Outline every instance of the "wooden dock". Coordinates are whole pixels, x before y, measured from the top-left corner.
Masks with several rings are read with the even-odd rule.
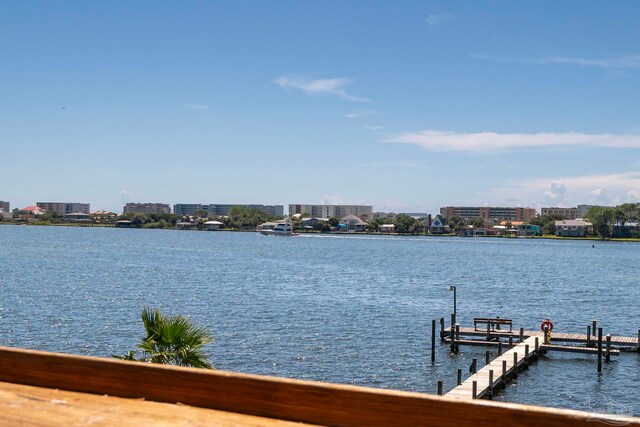
[[[448,397],[463,399],[477,399],[485,397],[492,397],[495,389],[502,386],[520,370],[530,363],[532,360],[537,358],[541,349],[539,345],[536,348],[536,340],[540,343],[541,338],[537,336],[531,336],[525,340],[496,358],[490,363],[479,370],[460,385],[455,388],[445,395]]]
[[[570,342],[586,344],[590,342],[593,346],[597,340],[597,336],[593,335],[589,338],[586,334],[564,333],[554,332],[551,336],[551,342]],[[611,336],[611,345],[618,347],[623,351],[636,351],[639,345],[637,337]],[[488,333],[491,339],[504,338],[512,337],[514,344],[520,338],[520,331],[496,330],[492,330]],[[460,336],[484,337],[488,337],[487,331],[479,330],[469,327],[459,327]],[[538,336],[542,337],[542,332],[538,331],[523,331],[523,338],[526,339],[530,337]],[[445,338],[451,335],[451,328],[444,329]]]

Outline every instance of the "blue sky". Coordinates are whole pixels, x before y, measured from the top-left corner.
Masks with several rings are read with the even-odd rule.
[[[39,201],[91,202],[93,209],[121,210],[123,202],[206,203],[365,203],[380,211],[433,212],[445,205],[575,206],[580,203],[613,204],[640,200],[640,31],[637,21],[640,9],[638,2],[487,2],[263,2],[4,2],[0,3],[0,160],[2,175],[0,198],[18,208]]]

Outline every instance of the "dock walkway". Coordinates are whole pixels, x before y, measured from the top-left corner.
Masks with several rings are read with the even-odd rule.
[[[462,399],[470,399],[486,397],[491,397],[495,388],[503,385],[510,378],[526,365],[533,359],[537,358],[540,350],[540,346],[536,346],[536,340],[541,341],[540,337],[537,335],[528,338],[504,353],[479,370],[460,385],[449,392],[445,396]],[[476,389],[474,397],[474,381],[476,384]]]

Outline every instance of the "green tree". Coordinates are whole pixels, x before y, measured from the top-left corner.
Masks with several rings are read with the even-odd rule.
[[[329,218],[329,223],[331,227],[337,227],[340,222],[340,218],[334,216]]]
[[[447,223],[449,227],[453,232],[458,233],[462,228],[466,226],[466,220],[462,217],[456,216],[452,216],[447,222]]]
[[[397,232],[402,233],[414,233],[416,226],[416,219],[408,215],[402,214],[403,213],[396,215],[394,222],[395,228]]]
[[[611,226],[614,220],[614,209],[600,206],[594,206],[587,212],[586,217],[592,224],[595,233],[599,238],[605,239],[611,236]]]
[[[478,218],[474,218],[471,225],[475,228],[483,228],[485,224],[485,220],[483,218],[479,217]]]
[[[151,310],[145,306],[141,315],[146,334],[138,346],[142,353],[140,357],[137,356],[138,350],[129,351],[125,356],[112,356],[119,359],[191,367],[213,369],[212,365],[202,349],[204,345],[214,340],[205,328],[195,326],[189,319],[182,316],[165,316],[158,310]]]

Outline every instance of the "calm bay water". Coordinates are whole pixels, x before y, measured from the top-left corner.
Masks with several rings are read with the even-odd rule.
[[[640,244],[590,242],[507,239],[412,237],[334,236],[267,237],[252,233],[204,232],[57,227],[0,226],[0,345],[99,356],[119,355],[135,347],[143,333],[139,316],[142,306],[158,307],[168,314],[183,314],[209,329],[217,340],[207,348],[217,369],[433,393],[438,379],[445,380],[445,392],[454,387],[456,369],[461,366],[466,377],[472,357],[483,359],[484,348],[464,348],[454,357],[438,342],[437,364],[432,367],[429,354],[431,319],[448,318],[453,306],[449,284],[458,285],[458,322],[467,326],[473,317],[496,316],[513,319],[515,325],[535,330],[543,318],[552,318],[557,331],[584,332],[591,319],[598,319],[608,333],[635,336],[640,326]],[[534,365],[495,399],[588,410],[604,410],[607,404],[622,405],[621,412],[640,416],[640,356],[634,353],[617,356],[598,378],[594,355],[551,354]]]

